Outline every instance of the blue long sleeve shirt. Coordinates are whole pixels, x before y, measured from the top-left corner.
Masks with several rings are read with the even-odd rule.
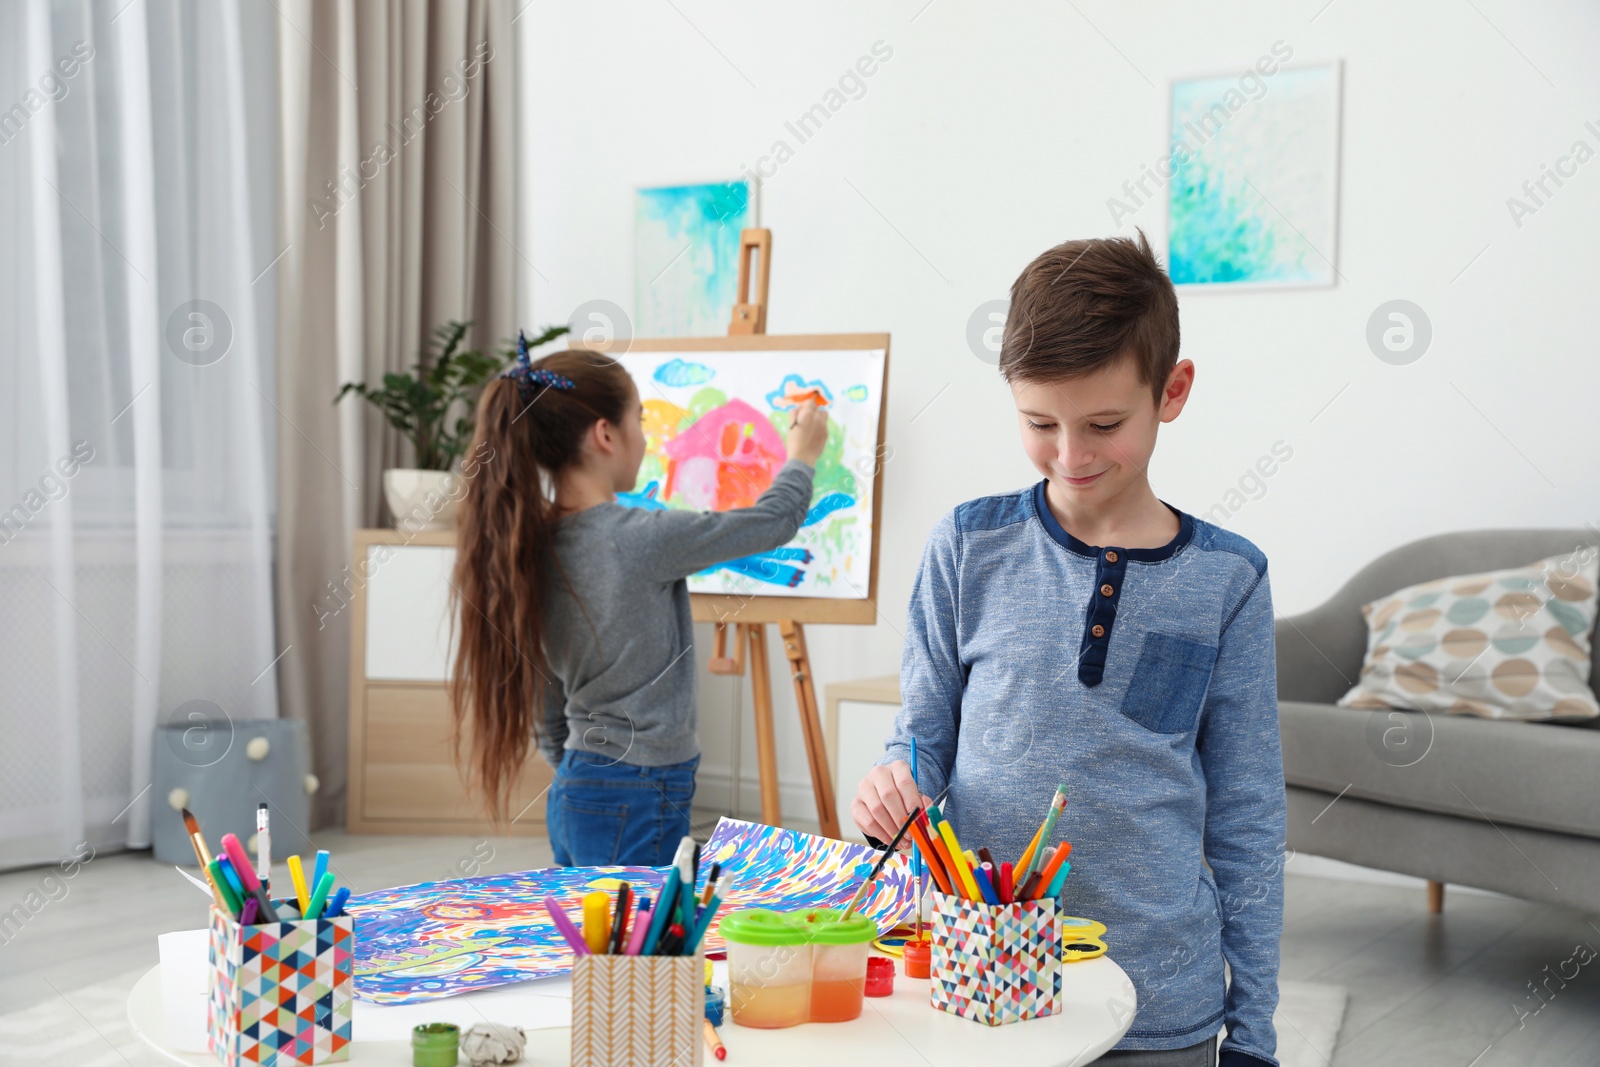
[[[989,846],[998,859],[1019,858],[1042,819],[1058,782],[1069,788],[1054,838],[1074,843],[1063,898],[1065,912],[1105,922],[1112,957],[1130,975],[1138,995],[1136,1014],[1118,1049],[1159,1050],[1191,1046],[1227,1026],[1220,1067],[1273,1065],[1286,811],[1278,722],[1273,615],[1266,558],[1250,541],[1177,510],[1180,533],[1158,549],[1091,546],[1066,533],[1048,509],[1042,482],[1031,489],[969,501],[940,519],[927,544],[911,597],[901,676],[903,707],[880,763],[909,759],[909,740],[918,738],[920,787],[930,797],[951,789],[945,809],[964,847]]]

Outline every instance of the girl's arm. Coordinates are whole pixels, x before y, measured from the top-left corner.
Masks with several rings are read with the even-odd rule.
[[[539,717],[538,745],[542,755],[552,767],[559,767],[564,754],[564,747],[569,731],[565,713],[566,697],[561,681],[552,673],[547,675],[543,684]]]
[[[801,527],[811,501],[814,466],[793,457],[784,464],[769,487],[751,507],[723,512],[658,511],[639,514],[633,526],[632,548],[644,573],[652,580],[671,582],[722,562],[777,548],[790,541]]]

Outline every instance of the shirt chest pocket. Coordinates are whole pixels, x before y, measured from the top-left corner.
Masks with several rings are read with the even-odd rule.
[[[1216,647],[1166,633],[1151,631],[1146,634],[1121,706],[1124,715],[1154,732],[1170,734],[1185,733],[1195,728],[1217,655]]]

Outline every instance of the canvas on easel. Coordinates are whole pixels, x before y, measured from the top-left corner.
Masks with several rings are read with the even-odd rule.
[[[741,232],[738,282],[728,336],[623,340],[579,345],[617,358],[635,379],[643,408],[647,455],[632,493],[619,494],[618,503],[655,509],[731,510],[755,503],[787,459],[785,435],[794,406],[810,399],[828,416],[829,441],[818,463],[809,510],[795,539],[773,551],[718,565],[689,578],[695,621],[716,623],[711,673],[744,674],[747,657],[751,674],[763,823],[782,826],[765,625],[776,622],[795,693],[820,825],[824,836],[839,837],[838,817],[803,623],[875,624],[889,353],[889,334],[767,335],[766,329],[773,235],[763,227]],[[734,634],[733,656],[727,655],[730,629]]]

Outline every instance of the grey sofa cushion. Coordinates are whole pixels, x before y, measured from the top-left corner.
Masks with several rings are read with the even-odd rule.
[[[1289,785],[1357,797],[1404,807],[1600,839],[1600,731],[1543,723],[1527,723],[1398,711],[1367,711],[1299,701],[1279,701],[1285,779]]]

